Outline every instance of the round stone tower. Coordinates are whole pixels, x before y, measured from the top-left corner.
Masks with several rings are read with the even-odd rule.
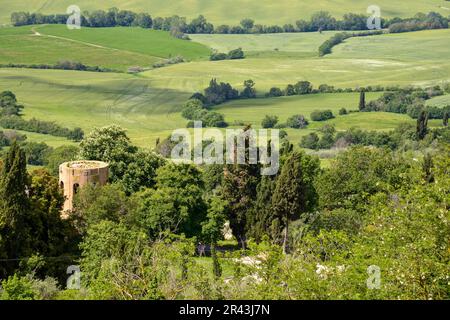
[[[73,206],[73,200],[79,189],[88,184],[100,185],[104,185],[107,183],[109,174],[109,168],[107,163],[98,161],[88,161],[82,160],[80,161],[67,162],[60,165],[59,170],[59,175],[60,187],[64,192],[65,199],[64,208],[64,212],[72,210]]]

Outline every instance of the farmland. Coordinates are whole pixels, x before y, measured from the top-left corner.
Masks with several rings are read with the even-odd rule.
[[[373,1],[337,0],[325,0],[320,2],[308,0],[297,1],[293,0],[282,0],[274,2],[270,0],[263,0],[255,2],[246,1],[244,6],[240,0],[221,1],[199,0],[180,1],[174,0],[155,0],[151,1],[139,0],[122,1],[118,0],[94,1],[80,0],[75,3],[83,10],[107,9],[113,7],[140,12],[148,12],[155,16],[169,16],[176,14],[192,18],[202,14],[215,24],[237,24],[241,19],[251,17],[260,23],[271,24],[277,24],[292,23],[299,18],[309,18],[311,14],[319,10],[326,10],[338,17],[348,12],[365,13],[368,6],[373,4]],[[387,0],[379,0],[375,3],[381,7],[383,16],[390,17],[409,17],[419,12],[436,11],[448,16],[450,7],[446,0],[412,0],[403,5]],[[27,1],[3,0],[0,15],[0,24],[8,24],[11,12],[20,11],[40,12],[46,14],[64,13],[69,5],[74,3],[69,0],[33,0]]]
[[[0,63],[54,63],[62,59],[80,61],[87,64],[126,70],[130,65],[148,66],[162,57],[178,54],[190,57],[193,61],[147,71],[136,75],[121,73],[100,73],[54,70],[0,69],[0,88],[14,91],[25,106],[25,117],[51,120],[68,127],[81,126],[87,133],[94,127],[116,123],[126,128],[133,142],[140,146],[151,147],[158,137],[165,138],[173,129],[185,126],[186,120],[181,117],[180,110],[191,94],[206,87],[212,78],[227,82],[240,90],[244,81],[250,79],[255,80],[257,93],[261,97],[273,86],[284,88],[287,84],[308,79],[315,87],[324,83],[340,88],[374,85],[429,85],[443,83],[450,80],[450,51],[445,44],[450,34],[448,30],[438,30],[350,39],[335,48],[333,53],[323,58],[316,57],[317,46],[334,33],[311,33],[252,35],[192,35],[192,41],[178,40],[170,37],[164,32],[131,28],[87,29],[72,32],[61,26],[38,26],[33,28],[42,35],[36,37],[29,27],[0,29],[0,38],[5,45],[0,48]],[[336,113],[339,108],[357,109],[358,94],[321,94],[311,96],[233,101],[218,107],[228,121],[243,120],[258,126],[264,114],[277,114],[281,120],[298,113],[308,116],[314,109],[330,109]],[[405,115],[368,113],[350,115],[330,120],[340,131],[355,125],[363,128],[384,130],[393,128],[401,121],[414,121]],[[212,48],[224,52],[237,47],[240,43],[249,57],[241,60],[208,61],[207,56]],[[291,130],[290,135],[296,138],[321,125],[314,123],[306,130]],[[418,50],[414,49],[425,40],[428,45]],[[369,94],[368,99],[375,98],[377,94]],[[446,97],[440,97],[438,101],[445,101]]]

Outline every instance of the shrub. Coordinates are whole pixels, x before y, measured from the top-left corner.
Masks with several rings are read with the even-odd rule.
[[[311,113],[311,119],[314,121],[325,121],[334,118],[334,116],[331,110],[326,110],[320,111],[322,110],[316,110]]]
[[[302,115],[294,115],[287,119],[286,123],[287,127],[298,129],[304,128],[309,124],[305,117]]]
[[[281,89],[277,87],[272,87],[266,95],[266,97],[278,97],[283,95],[283,93]]]
[[[273,128],[278,122],[278,118],[279,117],[275,116],[266,115],[262,121],[261,124],[263,128]]]
[[[315,134],[314,132],[302,137],[300,144],[300,145],[302,148],[313,149],[318,149],[319,137],[316,133]]]

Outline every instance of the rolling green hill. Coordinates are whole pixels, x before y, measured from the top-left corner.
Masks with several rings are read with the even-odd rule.
[[[349,39],[334,48],[333,53],[323,58],[317,57],[317,47],[333,33],[308,33],[253,35],[193,35],[193,42],[171,38],[168,33],[134,28],[84,29],[70,32],[63,26],[42,26],[0,29],[0,63],[53,63],[63,59],[80,61],[88,65],[98,65],[123,70],[132,65],[148,66],[162,57],[178,54],[190,58],[191,62],[154,69],[135,75],[123,73],[100,73],[56,70],[0,69],[0,91],[10,90],[16,93],[20,102],[25,104],[25,117],[51,120],[68,127],[81,126],[87,133],[94,127],[116,123],[127,129],[133,142],[140,146],[152,147],[158,137],[165,138],[175,129],[184,127],[187,121],[181,117],[180,110],[191,94],[204,89],[212,78],[230,83],[241,90],[244,80],[255,80],[258,95],[262,96],[273,86],[283,87],[301,80],[309,80],[315,87],[324,83],[340,88],[374,85],[418,85],[425,86],[450,81],[450,51],[448,47],[449,30],[437,30]],[[217,108],[231,124],[235,120],[248,122],[258,127],[265,114],[276,114],[282,122],[289,116],[299,113],[308,116],[315,109],[332,109],[336,115],[339,108],[356,109],[358,94],[320,94],[310,96],[232,101]],[[355,114],[329,120],[340,130],[355,126],[372,130],[387,130],[404,121],[415,122],[406,115],[382,113]],[[248,58],[240,60],[207,61],[210,47],[224,52],[239,46],[244,48]],[[295,143],[303,135],[325,124],[312,122],[307,130],[288,130]],[[46,135],[29,135],[34,141],[46,141]],[[447,102],[446,97],[432,100],[441,105]],[[376,98],[377,94],[369,94],[368,99]],[[52,140],[53,145],[62,142]],[[432,121],[432,125],[440,124]]]
[[[2,9],[0,13],[0,24],[7,24],[12,11],[25,11],[47,13],[64,13],[69,5],[76,4],[83,10],[107,9],[113,7],[132,10],[138,12],[148,12],[154,16],[170,16],[176,14],[190,18],[202,14],[215,24],[225,23],[230,24],[236,24],[243,18],[252,18],[263,24],[278,24],[291,23],[300,18],[309,18],[311,14],[319,10],[325,10],[337,17],[349,12],[365,13],[368,6],[374,4],[371,0],[323,0],[319,1],[307,0],[249,0],[245,1],[239,0],[216,1],[206,0],[188,0],[184,1],[174,0],[130,0],[126,1],[116,0],[93,1],[81,0],[74,2],[70,0],[2,0]],[[395,1],[383,0],[377,0],[376,4],[380,6],[384,17],[392,17],[396,16],[405,17],[413,16],[416,12],[423,12],[436,11],[446,15],[450,15],[450,6],[446,0],[410,0],[401,4]]]
[[[14,63],[19,64],[54,64],[61,60],[77,61],[90,66],[100,66],[117,70],[125,71],[132,66],[150,67],[156,62],[164,58],[180,55],[187,59],[198,59],[208,56],[209,49],[200,44],[189,41],[181,40],[172,37],[166,32],[136,28],[84,28],[80,30],[68,30],[65,26],[57,25],[49,26],[27,26],[15,28],[0,28],[0,64]]]

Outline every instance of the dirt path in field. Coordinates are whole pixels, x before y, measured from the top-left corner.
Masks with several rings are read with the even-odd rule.
[[[32,31],[35,36],[43,36],[51,38],[58,39],[62,40],[69,41],[86,45],[98,48],[105,49],[113,50],[117,51],[121,51],[121,50],[113,48],[103,46],[87,42],[81,41],[63,37],[51,35],[44,35],[39,32],[33,27],[31,31]]]
[[[85,45],[97,48],[116,51],[125,52],[131,53],[137,55],[142,55],[152,57],[154,57],[158,59],[165,59],[165,57],[161,57],[152,55],[149,55],[137,52],[120,49],[109,47],[87,42],[73,39],[64,37],[56,36],[52,35],[42,34],[39,32],[33,27],[31,30],[35,36],[41,36],[56,39],[68,41]]]

